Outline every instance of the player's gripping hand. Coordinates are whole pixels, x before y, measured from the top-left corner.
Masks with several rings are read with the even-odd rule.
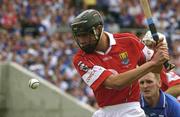
[[[154,50],[155,52],[158,47],[157,46],[156,47],[157,43],[159,43],[159,40],[156,44],[156,40],[155,42],[152,36],[150,31],[147,31],[145,35],[142,40],[142,41],[148,48]],[[164,67],[166,70],[168,72],[175,68],[175,65],[168,62],[167,62],[163,65],[166,67]],[[157,32],[159,33],[157,33],[160,39],[163,39],[164,47],[167,48],[168,48],[168,45],[166,40],[166,36],[164,34]]]
[[[155,65],[152,72],[155,73],[160,73],[161,69],[162,71],[163,63],[165,63],[168,59],[169,61],[169,56],[167,47],[166,46],[163,41],[163,38],[160,38],[160,39],[157,45],[156,45],[154,49],[155,49],[155,52],[153,57],[152,60],[153,61]]]
[[[163,38],[160,38],[159,42],[158,43],[155,48],[155,52],[153,57],[151,61],[155,63],[156,66],[160,66],[161,65],[165,62],[169,60],[169,55],[167,46],[163,43]]]
[[[142,39],[142,41],[149,49],[153,49],[153,51],[156,47],[156,41],[154,40],[150,31],[147,31],[145,35]],[[160,39],[163,39],[163,42],[168,49],[166,38],[167,37],[163,34],[158,32],[158,35]]]

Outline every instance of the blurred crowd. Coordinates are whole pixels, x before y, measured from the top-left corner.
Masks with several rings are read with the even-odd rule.
[[[69,26],[70,23],[77,14],[86,9],[92,8],[97,9],[102,13],[105,25],[105,30],[111,32],[132,32],[137,34],[141,38],[147,29],[145,19],[138,0],[0,0],[0,61],[13,61],[33,72],[57,86],[60,90],[68,92],[83,103],[87,103],[96,108],[98,108],[91,89],[84,84],[72,64],[72,58],[77,49],[77,47],[73,39]],[[175,69],[176,73],[180,75],[180,0],[151,0],[150,2],[154,18],[159,31],[163,32],[166,35],[172,62],[176,64],[177,68]]]

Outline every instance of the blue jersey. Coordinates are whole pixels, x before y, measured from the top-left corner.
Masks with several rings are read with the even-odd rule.
[[[167,94],[160,90],[160,99],[155,108],[154,106],[153,108],[149,106],[147,102],[145,101],[143,96],[141,94],[140,104],[141,102],[141,107],[145,112],[147,117],[180,117],[180,103],[172,96],[168,94]]]

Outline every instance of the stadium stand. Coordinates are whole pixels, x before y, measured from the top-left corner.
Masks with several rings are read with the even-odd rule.
[[[96,110],[94,109],[88,105],[80,102],[70,95],[60,90],[55,86],[47,81],[39,77],[33,73],[19,65],[15,63],[11,62],[1,62],[0,65],[0,117],[86,117],[91,117],[92,113]],[[34,89],[29,88],[28,83],[28,82],[31,78],[35,78],[39,80],[40,82],[40,86],[36,89],[32,90]]]

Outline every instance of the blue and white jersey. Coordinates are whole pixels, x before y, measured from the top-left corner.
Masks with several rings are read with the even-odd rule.
[[[160,99],[155,108],[154,106],[153,108],[149,106],[147,102],[145,100],[143,96],[142,94],[141,97],[140,101],[141,107],[145,112],[147,117],[180,117],[180,103],[172,96],[168,94],[167,94],[160,90]]]

